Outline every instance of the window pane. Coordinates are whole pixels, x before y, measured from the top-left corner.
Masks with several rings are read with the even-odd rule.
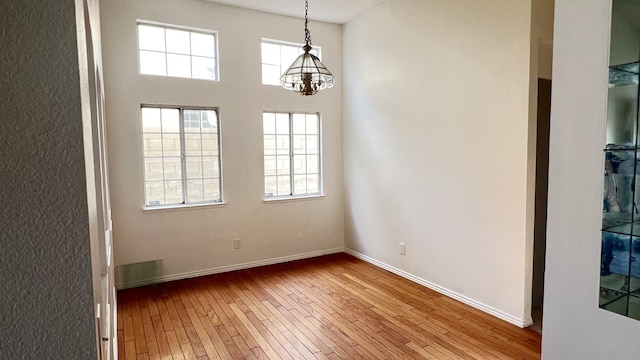
[[[215,35],[168,27],[160,25],[152,25],[138,24],[139,41],[140,73],[151,75],[217,80],[217,58],[216,39]]]
[[[160,108],[141,108],[141,114],[143,125],[143,132],[161,132],[161,125]]]
[[[190,53],[190,48],[189,31],[178,30],[174,29],[166,29],[166,44],[167,52],[189,55]]]
[[[289,176],[278,176],[277,179],[277,194],[278,196],[282,196],[291,195],[291,189],[290,180]]]
[[[202,174],[203,178],[219,178],[219,162],[218,158],[206,157],[202,157]]]
[[[161,109],[162,125],[162,131],[165,133],[169,132],[172,133],[180,133],[180,127],[179,118],[180,114],[178,109],[169,109],[163,108]]]
[[[294,178],[294,194],[297,195],[306,194],[307,190],[306,175],[295,175]]]
[[[164,182],[159,181],[157,182],[145,182],[146,204],[149,206],[153,206],[162,205],[165,203],[164,198]]]
[[[197,180],[187,180],[187,203],[202,202],[204,198],[204,194],[203,183],[202,178]]]
[[[269,176],[265,177],[265,197],[269,197],[278,195],[277,194],[277,177],[273,176]]]
[[[294,166],[294,174],[306,174],[307,167],[306,166],[306,156],[302,155],[295,155],[293,160]]]
[[[200,203],[204,201],[220,201],[220,169],[218,143],[218,134],[212,130],[217,130],[217,114],[215,110],[207,110],[142,107],[141,111],[143,124],[143,129],[151,129],[157,132],[143,132],[144,150],[144,169],[146,204],[167,205],[189,203]],[[209,132],[201,133],[201,126],[205,122]],[[183,121],[179,121],[181,112]]]
[[[269,196],[275,190],[275,196],[283,196],[313,194],[320,194],[321,182],[320,153],[319,114],[288,113],[263,113],[265,196]],[[275,130],[276,135],[271,134]],[[275,174],[276,179],[272,179]]]
[[[144,50],[165,51],[165,45],[164,28],[160,27],[145,25],[138,25],[139,49]]]
[[[279,134],[289,134],[289,114],[277,113],[276,116],[276,133]]]
[[[305,146],[306,139],[305,135],[294,135],[293,138],[293,153],[296,154],[304,154],[306,150],[306,144]]]
[[[290,174],[290,157],[288,156],[277,156],[277,174],[280,175],[286,175]]]
[[[166,204],[179,204],[184,203],[182,192],[182,181],[165,181],[165,194]]]
[[[307,169],[307,173],[310,174],[319,174],[319,156],[317,155],[307,155],[306,159],[307,159],[306,163]]]
[[[187,55],[183,55],[167,54],[167,76],[190,78],[191,76],[191,68],[190,57]]]
[[[279,65],[274,65],[262,64],[262,84],[267,85],[280,85],[280,78],[283,73]]]
[[[200,133],[201,129],[200,110],[186,110],[183,112],[184,120],[184,131],[188,133]]]
[[[309,134],[319,134],[319,122],[318,115],[314,114],[310,114],[306,116],[306,133]]]
[[[187,171],[186,178],[189,179],[200,179],[203,177],[203,173],[202,158],[198,157],[191,156],[186,158],[186,173]]]
[[[264,154],[267,155],[275,155],[276,153],[276,136],[274,135],[265,135],[264,138]]]
[[[307,193],[310,194],[316,194],[320,193],[320,186],[319,175],[309,174],[311,175],[307,175]]]
[[[273,113],[263,113],[263,130],[264,134],[275,134],[275,114]]]
[[[306,138],[306,146],[307,146],[306,150],[307,154],[319,154],[319,136],[317,135],[307,135]]]
[[[276,175],[276,157],[274,156],[265,156],[264,162],[264,166],[265,176],[269,176]]]
[[[163,156],[181,156],[180,141],[180,134],[164,134],[162,137]]]
[[[200,134],[185,134],[185,155],[190,156],[197,156],[202,155],[201,143],[201,139]]]
[[[220,183],[218,179],[203,179],[204,191],[204,201],[221,201],[220,190]]]
[[[202,134],[202,155],[215,156],[219,155],[218,146],[218,135],[214,133],[215,134]]]
[[[162,156],[162,134],[143,134],[143,149],[145,157],[157,157]]]
[[[191,32],[191,54],[194,55],[209,57],[215,57],[215,40],[214,35],[210,34],[206,34]]]
[[[290,154],[290,150],[289,137],[288,135],[277,135],[276,138],[276,144],[277,154],[286,155]]]
[[[276,44],[262,42],[261,46],[262,62],[264,64],[276,65],[279,70],[280,64],[280,45]]]
[[[217,131],[217,113],[214,111],[209,110],[205,110],[201,112],[202,114],[202,130],[203,132],[212,133],[216,133]]]
[[[192,77],[198,79],[216,79],[216,65],[215,58],[200,57],[192,56]]]
[[[157,75],[166,76],[166,62],[165,53],[152,52],[148,51],[140,50],[140,74]]]
[[[293,125],[293,134],[305,134],[306,120],[306,116],[303,114],[294,114],[292,119]]]
[[[145,158],[145,181],[160,181],[164,179],[163,162],[162,158]]]
[[[163,162],[164,170],[164,180],[181,180],[182,176],[181,157],[165,157]]]

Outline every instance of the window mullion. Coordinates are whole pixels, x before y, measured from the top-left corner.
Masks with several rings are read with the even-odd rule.
[[[294,194],[294,152],[293,129],[293,113],[289,113],[289,131],[290,145],[289,143],[290,149],[290,195],[293,196]]]
[[[187,194],[187,183],[186,162],[186,158],[185,141],[184,118],[184,109],[180,107],[179,112],[179,119],[180,125],[179,123],[180,137],[180,151],[182,175],[181,177],[182,181],[182,191],[183,203],[186,204],[188,203]]]

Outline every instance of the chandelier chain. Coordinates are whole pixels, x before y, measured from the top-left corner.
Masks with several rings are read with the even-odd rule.
[[[308,0],[305,0],[305,39],[306,45],[312,46],[311,45],[311,37],[310,32],[308,29]]]

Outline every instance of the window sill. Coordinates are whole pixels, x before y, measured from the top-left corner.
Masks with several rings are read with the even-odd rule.
[[[292,197],[280,197],[266,198],[262,201],[266,204],[273,203],[290,202],[294,201],[313,200],[318,200],[322,199],[327,195],[323,194],[319,194],[317,195],[302,196]]]
[[[151,207],[146,207],[142,208],[142,212],[146,213],[167,212],[189,210],[196,210],[205,208],[216,207],[224,207],[226,204],[226,202],[220,202],[218,203],[197,204],[183,205],[157,206]]]

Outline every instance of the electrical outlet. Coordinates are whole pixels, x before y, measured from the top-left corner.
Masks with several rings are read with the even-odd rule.
[[[234,248],[235,249],[240,249],[241,247],[240,238],[237,238],[233,240]]]
[[[404,255],[406,254],[406,250],[405,243],[400,243],[400,254]]]

